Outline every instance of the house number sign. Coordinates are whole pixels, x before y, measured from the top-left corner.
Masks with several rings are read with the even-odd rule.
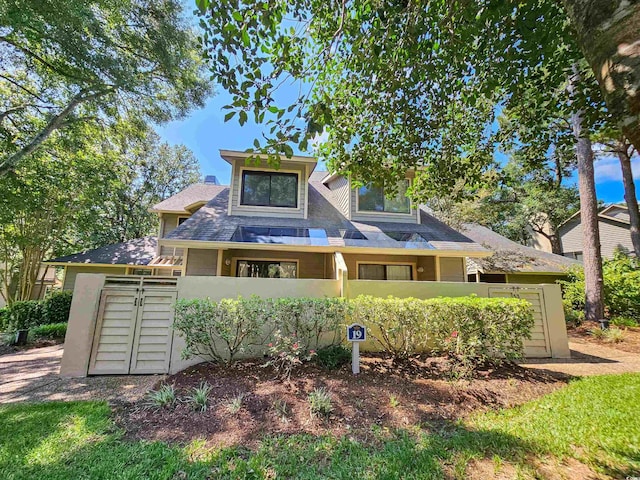
[[[360,363],[359,348],[360,342],[366,341],[366,329],[364,325],[356,324],[352,324],[347,327],[347,340],[352,343],[352,373],[356,374],[360,373]]]

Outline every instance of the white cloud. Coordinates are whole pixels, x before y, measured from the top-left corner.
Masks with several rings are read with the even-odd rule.
[[[596,182],[622,181],[622,174],[620,164],[617,157],[603,157],[603,158],[596,160],[594,166]],[[631,160],[634,179],[636,180],[640,179],[640,156],[635,156]]]

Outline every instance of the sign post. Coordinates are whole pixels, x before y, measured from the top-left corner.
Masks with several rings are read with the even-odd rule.
[[[354,375],[360,373],[360,365],[359,348],[360,342],[366,341],[366,329],[364,325],[357,324],[348,325],[347,330],[347,338],[352,344],[352,372]]]

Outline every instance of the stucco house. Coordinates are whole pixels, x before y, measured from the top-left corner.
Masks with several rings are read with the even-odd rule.
[[[612,258],[616,250],[622,250],[634,254],[630,233],[630,224],[628,208],[626,204],[612,204],[600,210],[598,217],[598,222],[600,235],[601,251],[604,258]],[[583,244],[583,231],[579,211],[559,227],[558,232],[562,243],[563,255],[575,259],[582,260]]]
[[[77,273],[104,273],[112,275],[207,276],[327,279],[335,277],[334,252],[342,252],[350,279],[467,282],[466,258],[481,258],[491,254],[474,240],[447,226],[410,202],[405,193],[411,179],[410,175],[400,184],[398,195],[391,199],[385,197],[383,188],[368,186],[353,189],[347,177],[316,170],[317,158],[297,156],[282,159],[279,170],[269,166],[265,160],[258,164],[249,160],[250,153],[222,150],[220,156],[232,166],[231,186],[208,183],[195,184],[151,208],[159,217],[158,237],[148,237],[50,260],[48,264],[65,267],[64,289],[73,289]]]
[[[581,264],[578,260],[529,247],[513,241],[483,226],[476,224],[466,224],[460,229],[464,235],[493,252],[492,256],[481,258],[474,258],[467,261],[468,282],[508,283],[531,284],[555,283],[559,279],[564,278],[568,269]]]

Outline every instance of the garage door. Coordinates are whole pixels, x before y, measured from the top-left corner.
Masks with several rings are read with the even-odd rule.
[[[171,326],[173,319],[173,305],[176,299],[175,288],[105,288],[102,292],[88,373],[92,375],[105,374],[148,374],[168,372],[172,337]]]
[[[505,287],[489,287],[489,297],[521,298],[528,301],[532,306],[534,318],[534,325],[532,331],[531,339],[524,342],[525,352],[525,356],[534,358],[551,357],[552,354],[549,341],[545,302],[543,289],[539,288]]]

